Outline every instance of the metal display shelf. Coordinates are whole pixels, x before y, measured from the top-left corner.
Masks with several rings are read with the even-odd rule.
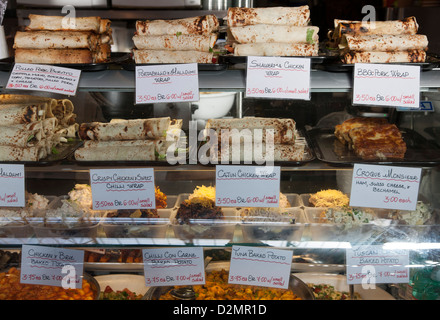
[[[110,70],[87,72],[82,72],[78,88],[81,91],[92,91],[96,92],[109,91],[135,91],[135,75],[133,71],[108,69]],[[199,89],[242,91],[246,89],[246,81],[245,70],[223,70],[219,71],[199,71]],[[312,92],[346,92],[352,89],[352,73],[348,72],[330,72],[318,70],[311,71],[311,88]],[[440,86],[440,69],[433,69],[435,70],[421,72],[420,83],[420,91],[424,92],[433,90],[437,91]],[[9,78],[9,72],[0,72],[0,90],[5,88]]]

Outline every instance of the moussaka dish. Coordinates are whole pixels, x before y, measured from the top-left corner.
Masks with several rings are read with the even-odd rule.
[[[345,121],[341,124],[336,126],[334,131],[335,137],[349,149],[354,151],[355,155],[365,160],[403,159],[407,149],[406,144],[398,127],[394,124],[389,124],[386,119],[370,118],[353,118]]]

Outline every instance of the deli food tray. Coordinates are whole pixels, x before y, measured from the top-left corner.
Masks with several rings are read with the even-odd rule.
[[[341,275],[329,273],[321,272],[315,270],[314,272],[294,273],[292,274],[297,277],[307,284],[315,284],[313,285],[325,284],[331,286],[333,286],[335,290],[340,291],[349,292],[349,286],[347,283],[347,279],[345,275]],[[363,289],[362,285],[358,284],[354,286],[354,292],[359,294],[361,300],[395,300],[393,296],[384,290],[378,287],[372,288]]]
[[[301,166],[306,164],[316,159],[315,154],[308,136],[301,130],[298,130],[298,136],[296,140],[296,143],[304,144],[304,153],[302,159],[298,160],[273,161],[273,165],[278,166]],[[252,161],[245,159],[239,161],[237,160],[229,159],[227,164],[236,165],[262,165],[260,164],[267,165],[267,162],[260,163],[261,161],[257,162],[253,158]],[[221,159],[220,155],[216,158],[211,156],[208,151],[207,153],[208,159],[207,163],[202,163],[203,165],[210,166],[214,166],[218,163],[221,163]],[[202,147],[205,142],[201,142],[198,149]],[[244,146],[240,145],[240,150],[242,150]]]
[[[410,129],[404,128],[400,128],[404,142],[406,142],[407,150],[403,159],[373,160],[364,160],[359,157],[351,150],[350,150],[337,139],[334,134],[334,128],[314,128],[306,132],[312,145],[313,151],[318,159],[329,164],[339,166],[351,166],[355,163],[394,164],[399,165],[406,164],[410,165],[433,166],[440,164],[440,148],[436,145],[432,143],[416,132]]]

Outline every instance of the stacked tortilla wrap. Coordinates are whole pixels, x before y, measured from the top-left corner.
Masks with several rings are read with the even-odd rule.
[[[153,161],[162,159],[166,154],[167,149],[170,143],[169,138],[177,135],[182,126],[182,120],[173,120],[167,116],[160,118],[138,119],[127,120],[119,119],[114,119],[109,122],[100,122],[82,123],[79,127],[78,135],[84,142],[83,146],[75,151],[75,159],[79,161]]]
[[[109,61],[111,53],[111,46],[113,42],[111,24],[110,20],[97,17],[91,17],[71,18],[60,16],[49,16],[30,14],[29,17],[30,22],[24,31],[17,31],[14,40],[15,58],[15,62],[19,63],[64,64],[78,64],[101,63]]]
[[[56,99],[27,95],[23,95],[1,94],[0,99],[0,161],[11,161],[34,162],[38,161],[57,151],[56,150],[57,146],[71,138],[76,137],[77,125],[72,102],[67,99]]]
[[[217,40],[219,27],[219,22],[215,15],[201,16],[171,20],[156,20],[136,21],[136,31],[133,37],[134,47],[133,51],[134,59],[136,64],[160,63],[213,63],[213,48]]]
[[[310,16],[310,11],[308,6],[302,6],[298,7],[279,7],[257,8],[249,8],[233,7],[228,9],[227,20],[228,25],[227,34],[227,45],[233,49],[234,55],[239,56],[317,56],[318,52],[319,38],[318,36],[319,28],[315,26],[309,26]]]
[[[255,161],[259,162],[268,161],[299,161],[303,160],[306,146],[305,141],[299,137],[296,128],[296,122],[292,119],[267,118],[253,117],[243,117],[245,118],[227,119],[210,119],[206,122],[204,134],[208,141],[214,140],[206,146],[212,148],[210,154],[211,160],[240,162],[244,161],[248,162]]]
[[[331,45],[338,49],[343,62],[348,64],[361,63],[393,63],[416,62],[425,62],[426,58],[426,52],[428,48],[428,40],[426,35],[417,34],[418,30],[418,25],[415,17],[409,17],[402,20],[368,22],[340,20],[336,19],[334,23],[335,27],[334,31],[329,34]]]

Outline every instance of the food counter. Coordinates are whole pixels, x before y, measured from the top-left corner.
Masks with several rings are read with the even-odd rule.
[[[52,112],[45,118],[57,124],[37,141],[35,136],[22,136],[20,148],[35,147],[44,140],[45,151],[32,158],[3,158],[5,164],[24,164],[26,179],[26,206],[18,209],[2,208],[0,242],[4,270],[12,268],[8,278],[15,277],[21,268],[19,254],[23,245],[67,248],[84,251],[84,268],[87,286],[100,286],[100,299],[159,299],[157,287],[142,284],[144,268],[142,250],[148,248],[204,248],[204,256],[214,260],[206,265],[208,285],[196,287],[197,297],[237,298],[322,299],[430,299],[438,294],[438,289],[428,292],[418,292],[417,285],[437,272],[440,224],[439,181],[440,147],[438,143],[438,112],[400,112],[392,108],[372,106],[363,107],[352,105],[352,68],[343,63],[335,66],[334,57],[316,55],[318,47],[310,46],[305,51],[312,60],[310,90],[310,101],[246,98],[246,57],[226,55],[212,63],[198,61],[200,93],[235,92],[234,102],[225,115],[216,119],[197,119],[197,134],[206,129],[239,128],[271,128],[275,129],[276,149],[275,165],[280,167],[279,208],[250,208],[246,206],[224,206],[216,204],[216,164],[192,161],[206,141],[202,140],[186,150],[180,163],[171,164],[166,161],[166,144],[163,133],[182,129],[188,133],[188,120],[192,120],[196,106],[192,103],[166,104],[155,103],[134,105],[135,65],[149,63],[122,53],[103,63],[95,55],[92,62],[77,66],[82,71],[76,95],[71,97],[29,91],[27,96],[7,87],[13,59],[0,60],[0,83],[2,104],[32,104]],[[349,207],[354,165],[359,163],[422,169],[416,210],[398,210]],[[250,292],[237,290],[232,293],[227,283],[231,250],[235,246],[282,249],[292,251],[289,290],[281,292],[267,288]],[[100,209],[92,200],[90,170],[111,169],[154,168],[156,209]],[[384,283],[373,290],[347,284],[347,249],[360,245],[383,246],[386,245],[409,251],[409,283]],[[398,139],[399,153],[370,152],[382,149],[378,144],[366,151],[356,141],[367,135],[363,130],[355,136],[352,126],[371,126],[360,120],[367,118],[381,119],[372,130],[383,130],[383,139]],[[440,78],[439,63],[435,60],[408,62],[421,66],[420,79],[421,101],[430,100],[438,109]],[[251,55],[260,55],[261,48],[243,45],[239,48],[251,49]],[[50,130],[63,137],[49,144]],[[205,45],[203,57],[212,53]],[[19,35],[25,40],[30,29]],[[114,101],[105,100],[113,94],[117,94]],[[239,164],[243,166],[243,155],[239,154]],[[146,116],[138,117],[139,108]],[[222,284],[211,287],[213,280]],[[154,60],[153,64],[171,62]],[[301,43],[294,47],[304,49]],[[149,41],[147,47],[156,45]]]

